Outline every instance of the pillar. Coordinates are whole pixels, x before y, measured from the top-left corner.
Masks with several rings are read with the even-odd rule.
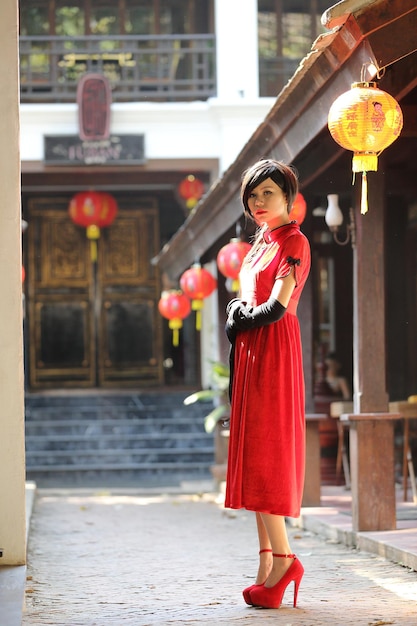
[[[385,326],[384,219],[385,197],[385,185],[383,167],[380,160],[378,173],[369,174],[369,212],[361,216],[358,201],[356,211],[356,248],[354,252],[354,379],[353,414],[349,416],[350,426],[350,449],[352,492],[352,524],[355,531],[391,530],[396,528],[395,476],[394,471],[394,415],[390,419],[386,383]],[[360,185],[358,180],[357,185],[358,193]]]
[[[2,54],[0,62],[0,135],[2,139],[0,149],[0,298],[0,465],[0,565],[22,565],[26,562],[25,493],[24,413],[23,336],[21,266],[21,236],[19,124],[18,35],[18,0],[3,0],[0,24],[0,38],[2,42]]]

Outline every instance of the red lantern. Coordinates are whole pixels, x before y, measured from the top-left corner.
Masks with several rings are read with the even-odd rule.
[[[290,211],[289,216],[291,220],[295,220],[300,226],[305,219],[307,208],[306,201],[301,193],[298,193],[295,199],[292,207]]]
[[[238,292],[239,288],[239,282],[238,277],[244,258],[251,248],[250,244],[242,241],[237,238],[232,238],[230,242],[221,248],[217,256],[217,265],[220,272],[226,277],[232,279],[232,291]]]
[[[70,201],[69,210],[69,214],[73,222],[78,225],[86,228],[87,237],[91,240],[91,255],[92,261],[97,261],[97,246],[96,241],[100,236],[100,228],[110,226],[116,217],[118,209],[117,203],[114,197],[107,193],[90,191],[77,193]]]
[[[25,281],[25,277],[26,275],[24,266],[22,264],[22,273],[21,277],[22,283]]]
[[[191,304],[192,310],[196,311],[196,326],[197,330],[201,330],[201,311],[203,307],[203,300],[211,294],[215,289],[217,285],[216,279],[206,270],[199,264],[195,264],[180,277],[180,284],[181,288],[186,295],[192,300]]]
[[[191,174],[184,179],[180,182],[178,189],[180,195],[186,202],[187,208],[192,209],[196,205],[198,201],[204,193],[204,183],[193,175]]]
[[[173,346],[179,346],[179,331],[182,327],[182,320],[188,316],[191,310],[191,304],[188,298],[179,290],[170,290],[168,291],[163,291],[158,306],[158,310],[162,316],[169,320],[169,327],[173,332]]]

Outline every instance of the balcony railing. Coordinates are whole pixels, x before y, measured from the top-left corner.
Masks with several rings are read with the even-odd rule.
[[[75,38],[52,36],[20,36],[20,77],[22,102],[75,102],[78,79],[86,73],[97,72],[106,75],[111,83],[113,101],[180,101],[203,100],[216,95],[215,41],[214,34],[202,35],[147,36],[82,36]]]

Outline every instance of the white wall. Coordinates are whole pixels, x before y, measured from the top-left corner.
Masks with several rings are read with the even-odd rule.
[[[216,41],[217,95],[220,101],[233,101],[244,98],[251,99],[257,98],[259,94],[258,61],[257,0],[215,0],[215,23]]]
[[[23,349],[22,326],[21,248],[20,173],[19,158],[19,113],[17,0],[2,0],[0,27],[0,39],[2,43],[2,53],[0,61],[0,82],[2,89],[0,100],[0,134],[1,138],[0,155],[0,291],[1,295],[0,302],[0,454],[0,549],[4,553],[0,558],[0,565],[23,565],[26,559],[25,530],[25,480],[24,413]]]
[[[172,159],[215,158],[219,160],[222,173],[228,167],[259,124],[265,117],[275,99],[266,98],[249,101],[241,99],[231,103],[214,98],[206,102],[176,103],[116,103],[112,104],[111,132],[115,134],[132,134],[136,133],[145,135],[145,153],[147,159]],[[21,116],[21,161],[42,161],[44,157],[43,135],[78,135],[78,119],[76,104],[22,104],[20,108]]]
[[[112,108],[111,132],[115,134],[143,133],[145,137],[145,151],[147,159],[188,159],[214,158],[219,160],[221,174],[227,169],[249,138],[266,116],[274,102],[275,98],[259,98],[257,12],[257,0],[215,0],[216,59],[217,71],[217,96],[206,101],[163,103],[138,102],[134,103],[113,103]],[[78,134],[77,104],[22,104],[21,109],[21,149],[22,161],[43,161],[43,134]]]

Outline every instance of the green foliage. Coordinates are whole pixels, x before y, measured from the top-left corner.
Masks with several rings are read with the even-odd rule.
[[[183,402],[185,406],[197,402],[214,400],[219,399],[220,404],[213,409],[205,418],[204,424],[206,432],[211,433],[215,428],[218,421],[227,417],[229,413],[228,400],[228,391],[230,374],[230,370],[228,366],[219,362],[212,362],[211,378],[213,383],[213,388],[198,391],[186,397]]]

